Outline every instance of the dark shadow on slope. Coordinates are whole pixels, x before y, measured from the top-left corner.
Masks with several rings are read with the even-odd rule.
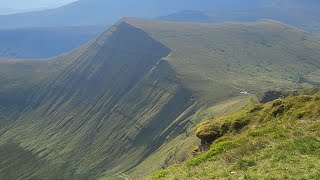
[[[10,131],[22,134],[18,137],[14,137],[17,141],[24,142],[38,141],[32,148],[36,150],[41,150],[44,144],[54,144],[53,148],[45,150],[48,156],[54,156],[54,160],[61,163],[55,169],[63,175],[67,176],[70,171],[66,172],[66,166],[82,169],[74,172],[76,176],[87,178],[94,177],[108,169],[115,169],[122,164],[121,171],[136,164],[136,160],[140,159],[141,155],[133,155],[131,159],[123,158],[126,152],[117,149],[125,149],[125,144],[115,142],[121,140],[119,134],[129,134],[128,128],[124,128],[131,122],[119,115],[117,108],[121,106],[133,107],[135,103],[146,97],[153,98],[145,94],[147,86],[142,86],[139,95],[133,97],[134,104],[130,104],[124,100],[141,82],[148,78],[148,75],[161,59],[170,53],[170,49],[153,39],[145,32],[122,21],[105,32],[95,41],[85,47],[69,54],[50,61],[49,65],[62,60],[60,58],[65,58],[65,61],[54,75],[50,77],[44,86],[33,93],[28,94],[26,99],[30,101],[27,113],[23,114]],[[134,106],[136,110],[145,110],[154,105],[146,100],[140,106]],[[98,162],[110,157],[122,157],[111,161]],[[138,114],[131,115],[136,120],[140,120]],[[133,144],[129,151],[136,151]],[[39,177],[45,177],[48,175],[39,173]],[[171,114],[166,118],[162,118],[171,121]],[[23,131],[19,131],[19,127],[23,127]],[[154,117],[146,120],[153,121]],[[110,128],[117,125],[120,125],[116,128]],[[167,92],[164,88],[161,92]],[[30,134],[38,134],[31,137]],[[24,172],[29,178],[28,172]]]

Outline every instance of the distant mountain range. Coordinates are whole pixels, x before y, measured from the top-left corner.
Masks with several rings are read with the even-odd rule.
[[[39,11],[44,10],[49,8],[44,7],[43,8],[39,8],[27,9],[21,9],[5,8],[0,8],[0,15],[8,15],[12,14],[23,13],[33,11]]]
[[[311,7],[306,8],[300,7],[283,8],[275,7],[266,7],[247,9],[230,10],[220,11],[195,11],[187,10],[171,14],[157,18],[157,19],[169,21],[180,22],[201,22],[206,23],[229,22],[253,22],[258,21],[262,19],[271,19],[280,21],[303,29],[307,31],[316,33],[320,33],[320,5],[318,9],[318,7],[311,8]]]
[[[4,15],[11,14],[18,12],[19,12],[19,10],[8,8],[0,8],[0,15]]]
[[[47,58],[59,55],[77,48],[89,41],[95,38],[99,35],[104,31],[106,27],[92,26],[78,26],[74,27],[68,27],[46,28],[30,28],[14,29],[0,30],[0,58],[15,58],[24,59]]]
[[[320,2],[312,0],[303,1],[297,0],[236,0],[203,0],[199,1],[195,0],[138,0],[134,1],[130,0],[80,0],[73,3],[63,6],[59,8],[41,11],[16,14],[12,15],[0,16],[0,28],[42,27],[71,26],[104,25],[110,25],[117,21],[123,17],[132,17],[155,18],[164,16],[186,10],[196,11],[217,12],[226,12],[221,16],[209,16],[212,18],[216,18],[220,19],[214,21],[221,21],[237,19],[239,14],[231,13],[230,15],[231,10],[239,10],[246,13],[241,13],[242,20],[247,21],[258,18],[252,18],[255,16],[262,18],[267,18],[274,15],[265,11],[259,12],[261,11],[250,12],[255,8],[264,8],[268,7],[281,8],[290,8],[290,11],[278,12],[276,17],[280,20],[292,15],[304,13],[302,14],[306,17],[315,17],[320,15],[317,13],[313,13],[318,11],[312,11],[312,15],[308,16],[310,7],[318,10],[320,6]],[[191,21],[198,22],[199,17],[187,18]],[[311,21],[303,21],[306,19],[302,19],[301,24],[307,24]],[[203,21],[202,17],[199,22]]]
[[[100,27],[105,27],[126,16],[141,17],[168,21],[183,22],[211,23],[222,22],[254,22],[263,19],[274,19],[303,29],[310,32],[316,33],[320,33],[320,1],[306,0],[308,1],[290,0],[241,0],[237,1],[227,0],[202,0],[201,2],[194,0],[139,0],[135,1],[127,0],[80,0],[58,8],[47,10],[0,16],[0,58],[19,58],[23,59],[42,58],[47,58],[64,53],[76,48],[99,35],[104,30]],[[43,28],[33,28],[35,27],[45,27]]]

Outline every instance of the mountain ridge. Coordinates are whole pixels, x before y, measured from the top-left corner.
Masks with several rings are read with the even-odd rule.
[[[72,52],[45,61],[0,61],[0,84],[0,111],[15,112],[13,117],[5,113],[0,120],[0,153],[7,153],[8,146],[18,154],[33,154],[29,159],[39,162],[34,164],[31,175],[28,167],[22,166],[20,173],[11,173],[10,177],[40,177],[47,180],[56,177],[64,179],[85,179],[102,177],[115,177],[122,172],[147,172],[167,165],[171,160],[172,153],[179,154],[185,159],[188,149],[195,141],[190,137],[196,124],[204,119],[203,117],[212,115],[208,109],[220,102],[234,98],[240,98],[222,108],[214,107],[216,114],[239,109],[241,100],[251,98],[240,94],[242,89],[253,93],[267,89],[283,86],[295,88],[295,78],[301,76],[318,82],[314,75],[317,71],[320,45],[320,40],[313,35],[277,22],[207,24],[178,23],[125,18],[109,29],[96,39]],[[145,160],[155,158],[158,153],[163,155],[156,162],[144,164]],[[23,92],[18,101],[10,101],[19,91]],[[5,169],[12,169],[24,159],[19,159]],[[180,138],[183,143],[170,146]],[[246,44],[240,52],[238,44]],[[267,69],[262,69],[260,63],[265,63]],[[227,61],[230,66],[222,66]],[[294,65],[289,62],[301,62]],[[306,83],[299,86],[311,86]],[[281,58],[276,57],[281,52]],[[258,75],[254,79],[251,75]],[[0,177],[7,175],[0,173]],[[276,51],[275,55],[269,54]],[[220,77],[225,77],[222,82]],[[237,87],[230,90],[231,86]],[[14,73],[21,69],[20,73]],[[265,40],[270,37],[270,41]]]
[[[95,163],[102,163],[104,168],[108,167],[105,163],[109,163],[111,167],[118,167],[113,163],[124,161],[125,154],[131,152],[125,152],[121,149],[113,150],[112,144],[128,143],[137,145],[139,140],[147,133],[150,137],[162,129],[152,124],[160,124],[156,121],[147,122],[153,119],[162,119],[161,114],[166,114],[167,118],[171,116],[174,117],[184,105],[185,94],[183,89],[179,90],[178,85],[171,85],[170,81],[165,79],[161,80],[161,77],[153,75],[155,73],[159,75],[166,74],[163,78],[169,78],[173,73],[161,59],[161,53],[169,51],[155,42],[141,31],[123,22],[111,28],[102,35],[95,41],[84,47],[85,50],[78,55],[77,52],[73,52],[76,58],[71,58],[57,76],[48,82],[52,82],[34,93],[32,98],[35,103],[31,109],[35,109],[21,117],[24,121],[19,120],[15,121],[13,127],[10,127],[10,133],[5,130],[5,134],[14,133],[15,127],[19,127],[19,123],[24,124],[28,122],[33,125],[36,121],[37,125],[29,129],[23,131],[16,129],[21,134],[36,132],[41,132],[41,128],[50,130],[41,135],[43,140],[50,139],[55,139],[56,130],[72,138],[69,133],[74,132],[79,128],[88,130],[82,130],[78,139],[78,144],[72,144],[73,149],[67,150],[66,159],[72,154],[87,154],[87,156],[99,158],[91,153],[102,148],[93,148],[92,146],[102,145],[101,140],[109,142],[103,151],[108,151],[114,154],[99,160],[95,159]],[[105,133],[109,134],[107,140],[104,134],[102,137],[100,131],[106,131],[106,120],[116,117],[122,121],[130,117],[133,112],[136,114],[143,113],[139,119],[145,120],[130,128],[126,126],[128,135],[124,134],[117,137],[110,127]],[[167,111],[165,107],[160,111],[154,107],[148,110],[155,114],[150,117],[142,117],[146,114],[135,108],[144,106],[144,101],[155,105],[159,103],[160,107],[166,105],[167,109],[173,102],[182,102],[174,108],[177,110],[174,112]],[[161,135],[156,139],[151,141],[146,139],[141,145],[141,150],[131,151],[137,155],[130,154],[133,157],[142,156],[149,151],[142,151],[144,144],[158,144],[163,141]],[[40,150],[41,154],[48,153],[52,156],[58,158],[54,151],[50,151],[47,146],[45,150],[41,150],[41,141],[34,144],[32,143],[27,146],[33,146]],[[147,99],[138,100],[134,94],[141,94],[141,88],[150,92]],[[148,130],[137,132],[137,130],[145,126],[151,128],[157,128],[152,131]],[[128,122],[120,122],[119,125],[114,124],[121,133],[122,124]],[[121,76],[121,68],[127,73],[132,73],[132,75]],[[75,127],[69,126],[82,119],[82,123],[78,124]],[[40,115],[42,120],[38,121],[30,120]],[[132,163],[133,164],[140,160],[138,159],[127,163],[126,168]],[[129,30],[135,37],[125,36]],[[60,142],[56,142],[54,146],[63,148]],[[15,137],[13,141],[20,141],[21,136]],[[122,60],[132,57],[134,61],[124,61]],[[131,107],[127,105],[130,102],[136,102]],[[163,121],[162,128],[169,126]],[[155,70],[159,68],[162,69],[160,73]],[[100,170],[96,165],[94,171]],[[135,46],[137,42],[141,43],[140,46]],[[141,108],[146,112],[149,108]],[[80,114],[84,116],[84,119],[79,117]],[[154,47],[157,51],[150,51]],[[158,82],[151,82],[155,78]],[[110,87],[108,91],[103,89]],[[77,116],[74,112],[80,112]],[[51,59],[50,64],[55,62]],[[146,76],[145,80],[140,78]],[[140,70],[136,70],[135,65]],[[153,71],[148,71],[153,67]],[[152,87],[157,86],[157,90]],[[67,113],[69,117],[64,117]],[[133,120],[132,124],[137,124]],[[63,175],[69,177],[67,173]],[[126,66],[133,67],[128,69]],[[145,72],[141,71],[145,68]],[[109,86],[105,86],[106,82]],[[117,146],[116,148],[125,146]],[[125,53],[127,57],[123,56]]]

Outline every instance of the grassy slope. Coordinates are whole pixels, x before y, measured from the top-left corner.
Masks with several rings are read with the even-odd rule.
[[[202,24],[182,23],[178,24],[170,22],[156,22],[133,19],[130,23],[143,29],[156,39],[170,48],[172,52],[166,59],[172,65],[183,80],[186,86],[194,91],[200,97],[205,101],[209,100],[214,101],[221,100],[220,97],[228,97],[238,95],[240,90],[244,90],[253,93],[263,90],[273,88],[292,88],[295,81],[301,76],[307,76],[307,74],[314,72],[318,72],[319,62],[319,57],[320,39],[312,35],[287,25],[274,21],[263,21],[255,23],[243,23]]]
[[[189,126],[186,127],[186,133],[166,143],[153,155],[133,170],[133,177],[138,177],[152,171],[155,167],[160,168],[170,163],[181,162],[187,158],[190,154],[190,147],[194,146],[196,141],[192,135],[194,131],[194,125],[200,121],[211,116],[216,117],[226,110],[230,110],[224,113],[235,111],[244,106],[243,101],[233,101],[233,104],[223,102],[210,109],[210,105],[228,98],[238,96],[241,90],[245,90],[254,93],[268,89],[293,89],[297,77],[304,75],[312,81],[318,82],[315,75],[311,77],[310,72],[317,73],[319,64],[319,55],[317,51],[308,48],[319,48],[319,41],[311,35],[281,23],[272,21],[265,21],[257,23],[242,24],[238,23],[210,24],[204,24],[180,23],[178,27],[176,23],[164,22],[150,22],[143,20],[129,19],[128,22],[143,29],[148,32],[156,39],[169,47],[173,50],[166,59],[178,73],[185,86],[191,89],[199,103],[209,105],[202,108],[197,107],[198,111],[195,116],[189,118]],[[302,58],[301,53],[307,51],[308,57]],[[304,36],[309,40],[302,40]]]
[[[0,77],[4,77],[0,92],[0,97],[7,101],[0,101],[3,112],[17,112],[15,118],[5,115],[1,122],[10,123],[1,126],[0,144],[4,148],[13,143],[19,147],[14,146],[17,156],[22,153],[30,153],[35,157],[29,158],[46,162],[42,165],[36,166],[32,173],[21,171],[20,175],[49,179],[58,175],[65,178],[89,178],[98,177],[103,174],[107,179],[112,174],[123,172],[142,175],[173,162],[185,160],[192,142],[197,143],[191,135],[196,124],[204,118],[235,111],[248,95],[221,103],[226,107],[214,106],[218,102],[239,96],[242,89],[254,92],[270,88],[293,87],[296,79],[300,76],[316,81],[320,44],[319,40],[313,36],[288,26],[275,22],[264,22],[248,24],[183,24],[126,19],[124,23],[119,23],[107,31],[96,40],[71,53],[46,61],[30,61],[26,62],[16,61],[1,61]],[[18,91],[23,92],[20,101],[9,101]],[[16,169],[16,163],[12,163],[8,169]],[[161,156],[161,160],[153,161]],[[15,87],[9,84],[15,82]],[[15,73],[20,69],[22,73]]]
[[[98,176],[102,171],[108,171],[108,174],[125,170],[137,164],[161,145],[167,135],[173,130],[170,126],[171,122],[187,109],[194,103],[189,99],[190,93],[180,85],[176,78],[175,73],[166,62],[160,59],[169,53],[169,49],[155,41],[142,31],[125,23],[120,23],[105,33],[94,42],[68,55],[41,62],[44,66],[38,74],[30,70],[30,74],[39,75],[34,77],[32,83],[25,84],[27,89],[32,92],[22,99],[26,101],[23,111],[12,126],[2,126],[3,134],[0,142],[4,147],[9,142],[16,142],[22,148],[35,154],[49,163],[38,168],[30,177],[52,178],[59,172],[62,177],[69,178],[86,178]],[[36,83],[39,77],[50,77],[42,79],[43,85],[40,89],[35,89],[31,86]],[[29,72],[23,72],[24,74],[17,77],[21,80],[30,78]],[[5,109],[15,109],[4,102]],[[29,65],[34,65],[39,62],[22,62]],[[55,166],[56,170],[49,172],[45,170]],[[7,97],[7,89],[3,89],[3,97]],[[54,68],[53,72],[47,71],[46,67]],[[3,64],[10,66],[10,62],[3,62]],[[24,85],[19,83],[19,88]],[[17,101],[18,105],[24,104]],[[15,165],[8,168],[14,169]]]
[[[320,175],[319,171],[320,165],[319,159],[320,155],[319,149],[320,145],[319,137],[320,93],[313,95],[303,95],[286,99],[279,99],[266,104],[260,104],[233,114],[216,119],[207,121],[198,126],[197,134],[204,142],[211,135],[215,135],[218,131],[221,132],[221,137],[215,140],[208,151],[195,157],[183,164],[172,166],[164,170],[159,171],[148,179],[256,179],[262,178],[266,179],[319,179]]]
[[[181,134],[176,137],[173,135],[168,137],[164,144],[155,152],[136,167],[129,171],[123,174],[129,174],[131,178],[143,179],[147,175],[152,173],[157,170],[164,168],[171,164],[181,163],[192,157],[190,150],[197,146],[199,144],[199,140],[194,134],[196,124],[200,122],[204,119],[210,118],[217,117],[230,113],[235,112],[251,104],[252,102],[250,98],[244,96],[230,99],[226,101],[221,102],[209,108],[205,107],[201,108],[193,115],[187,119],[190,123],[182,132],[180,128],[176,128],[176,134]],[[183,123],[177,127],[182,126],[183,128]]]

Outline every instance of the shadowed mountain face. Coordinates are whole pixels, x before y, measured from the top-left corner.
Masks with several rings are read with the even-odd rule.
[[[174,72],[166,62],[160,59],[168,55],[169,49],[152,39],[143,31],[125,23],[121,23],[103,34],[94,42],[83,48],[68,55],[35,65],[34,62],[3,62],[3,68],[22,65],[27,66],[36,66],[37,72],[29,73],[25,68],[21,73],[32,76],[40,82],[46,82],[39,88],[35,88],[31,85],[25,88],[23,95],[15,101],[9,102],[9,98],[16,96],[14,91],[9,90],[4,92],[0,102],[4,112],[10,110],[24,109],[15,121],[13,117],[4,115],[1,120],[2,124],[7,124],[9,119],[14,122],[13,127],[1,125],[1,142],[6,144],[8,140],[26,145],[24,148],[31,150],[39,157],[49,160],[49,164],[43,166],[31,177],[39,175],[44,178],[55,177],[57,172],[49,172],[47,177],[42,174],[48,166],[57,168],[60,173],[65,166],[66,161],[75,165],[67,167],[67,171],[60,176],[70,178],[79,176],[83,177],[96,176],[96,172],[125,170],[135,165],[159,147],[163,142],[167,134],[166,128],[170,127],[171,121],[175,119],[191,105],[189,92],[176,82]],[[44,66],[54,68],[53,72],[48,73],[40,68]],[[71,169],[76,166],[80,169]],[[34,135],[25,136],[30,133]],[[25,126],[23,130],[19,128]],[[35,143],[34,138],[38,139]]]
[[[101,34],[105,28],[104,27],[88,26],[86,27],[72,27],[50,28],[32,28],[16,29],[0,30],[0,58],[9,58],[30,59],[47,58],[59,55],[70,51],[77,48],[91,40]]]
[[[202,24],[162,22],[133,19],[125,19],[112,27],[95,40],[70,53],[44,61],[0,61],[0,156],[4,165],[0,167],[0,177],[55,179],[85,179],[103,176],[109,177],[120,172],[146,172],[165,166],[173,151],[181,152],[188,143],[166,149],[167,144],[173,142],[195,126],[197,120],[194,116],[201,107],[206,108],[230,97],[238,97],[243,90],[253,93],[270,88],[296,88],[295,80],[302,76],[307,81],[299,85],[309,86],[314,82],[319,82],[318,76],[320,64],[319,60],[320,41],[317,37],[281,23],[272,21],[244,24],[229,23],[223,24]],[[33,161],[32,165],[21,165],[18,172],[13,171],[19,163]],[[158,153],[163,154],[158,160],[148,163]]]

